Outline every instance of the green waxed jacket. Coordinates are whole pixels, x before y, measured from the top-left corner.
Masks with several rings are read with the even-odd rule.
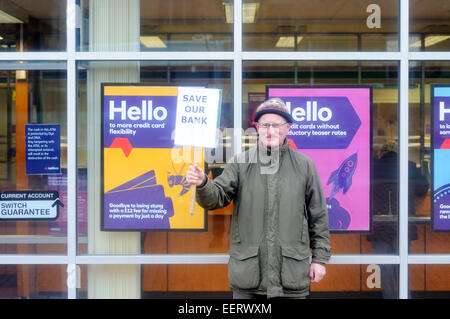
[[[310,254],[313,262],[326,264],[330,257],[328,218],[325,196],[314,164],[310,159],[290,147],[287,140],[278,151],[269,154],[262,152],[260,147],[254,147],[232,158],[228,163],[222,174],[213,180],[208,179],[201,186],[197,187],[196,198],[198,203],[206,209],[211,210],[225,207],[234,199],[234,207],[231,225],[228,275],[231,288],[248,292],[265,294],[269,297],[286,296],[304,296],[309,294],[309,278]]]

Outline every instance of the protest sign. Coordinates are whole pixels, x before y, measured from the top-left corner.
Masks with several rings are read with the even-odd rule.
[[[219,126],[219,120],[221,97],[221,92],[219,89],[199,88],[180,87],[178,91],[177,112],[175,130],[175,144],[185,146],[194,146],[194,163],[198,162],[198,151],[196,147],[215,148],[218,140]],[[191,184],[190,214],[193,214],[194,210],[196,186]]]

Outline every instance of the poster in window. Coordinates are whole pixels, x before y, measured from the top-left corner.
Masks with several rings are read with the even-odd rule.
[[[61,174],[61,139],[60,124],[25,124],[26,138],[26,175],[40,175]]]
[[[287,137],[292,147],[312,159],[316,165],[326,198],[329,217],[329,227],[332,232],[369,232],[371,228],[371,170],[372,136],[371,132],[372,92],[370,87],[280,87],[270,86],[266,88],[268,98],[277,97],[282,99],[290,110],[293,120],[292,125]]]
[[[432,166],[432,186],[431,205],[432,227],[433,231],[450,231],[450,171],[449,167],[450,157],[450,85],[433,85],[431,86],[432,138]]]
[[[189,147],[178,147],[174,145],[174,134],[177,104],[178,87],[150,86],[135,84],[102,84],[102,169],[103,173],[102,188],[102,231],[152,231],[177,230],[204,231],[207,227],[205,210],[197,204],[192,215],[189,211],[189,193],[190,185],[185,179],[186,171],[194,159],[193,149]],[[204,169],[203,150],[201,149],[197,164]]]

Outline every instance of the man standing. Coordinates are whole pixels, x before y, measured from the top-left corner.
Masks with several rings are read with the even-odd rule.
[[[257,109],[254,119],[259,137],[258,145],[236,156],[227,164],[221,175],[211,181],[197,165],[190,165],[186,177],[188,182],[197,186],[196,198],[198,203],[206,209],[211,210],[224,207],[234,200],[234,208],[231,225],[228,276],[234,298],[271,298],[276,297],[303,298],[309,294],[310,282],[319,282],[326,273],[325,266],[330,257],[328,218],[325,196],[314,164],[310,159],[290,147],[286,136],[293,120],[282,99],[274,98],[263,102]],[[313,260],[310,264],[310,254]]]

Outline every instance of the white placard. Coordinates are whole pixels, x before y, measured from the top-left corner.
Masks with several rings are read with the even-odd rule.
[[[221,101],[221,89],[202,88],[178,87],[178,94],[174,145],[180,145],[212,148],[216,147],[217,141],[217,135],[219,124],[219,108]]]

